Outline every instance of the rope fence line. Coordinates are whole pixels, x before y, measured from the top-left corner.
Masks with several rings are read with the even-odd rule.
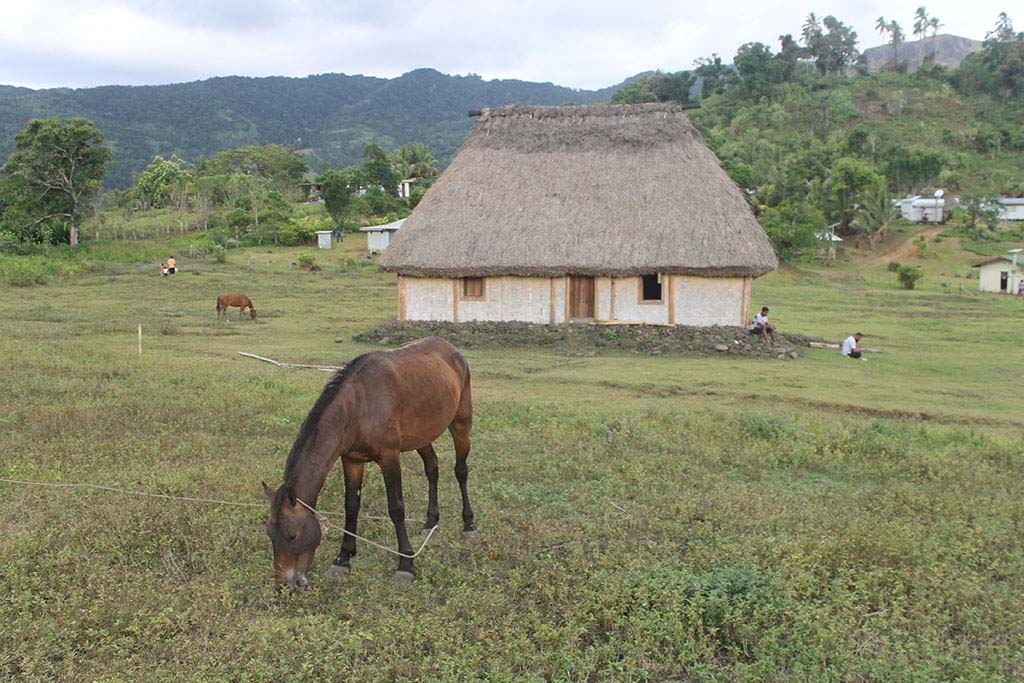
[[[247,357],[252,358],[273,364],[278,367],[291,370],[302,369],[313,369],[323,371],[333,372],[344,368],[344,365],[338,366],[299,364],[294,364],[277,361],[269,358],[246,352],[240,351],[237,354]]]
[[[45,482],[0,478],[0,483],[34,486],[46,488],[77,489],[96,490],[134,496],[203,503],[239,507],[266,507],[266,503],[254,503],[219,499],[184,496],[147,492],[94,484],[51,482]],[[391,521],[389,516],[361,515],[360,519]],[[344,512],[326,511],[314,511],[315,514],[327,516],[342,516]]]
[[[322,535],[326,537],[326,531],[328,527],[336,529],[349,536],[392,554],[405,558],[414,559],[424,550],[434,534],[440,525],[434,525],[424,539],[420,547],[415,553],[411,554],[403,553],[392,549],[360,536],[340,526],[333,524],[321,513],[301,499],[296,497],[296,501],[313,513],[317,518],[321,526]]]
[[[137,491],[102,485],[75,483],[54,483],[0,478],[0,483],[15,484],[50,488],[95,490],[135,496],[240,507],[264,507],[265,504],[186,496]],[[424,539],[419,549],[412,555],[391,549],[330,522],[327,515],[340,515],[344,513],[319,511],[297,497],[296,501],[312,512],[317,518],[320,524],[323,537],[327,536],[327,528],[332,528],[374,547],[404,558],[414,559],[423,551],[439,527],[435,524]],[[361,518],[391,521],[389,517],[366,515]]]

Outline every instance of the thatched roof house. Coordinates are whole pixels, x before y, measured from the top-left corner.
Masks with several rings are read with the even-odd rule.
[[[746,319],[750,280],[774,269],[778,264],[767,237],[754,218],[741,190],[732,182],[679,107],[656,104],[545,107],[515,106],[485,109],[456,158],[411,214],[379,263],[400,276],[399,316],[410,319],[563,321],[573,318],[695,324],[739,324]]]

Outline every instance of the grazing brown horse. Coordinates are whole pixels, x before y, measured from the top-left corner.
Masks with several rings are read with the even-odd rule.
[[[437,496],[438,458],[431,444],[447,429],[452,434],[455,448],[455,474],[461,489],[463,532],[473,532],[473,514],[467,492],[472,407],[469,368],[462,354],[452,344],[436,336],[409,343],[395,350],[372,352],[358,357],[337,373],[329,382],[307,416],[292,447],[285,466],[283,484],[275,491],[262,484],[271,503],[266,530],[273,544],[275,583],[293,588],[307,585],[306,573],[322,537],[318,517],[311,511],[333,465],[341,457],[345,484],[345,530],[356,533],[365,462],[378,463],[386,486],[389,515],[394,525],[400,554],[413,555],[405,524],[405,510],[402,493],[400,453],[416,449],[423,461],[429,487],[425,529],[432,529],[439,521]],[[339,576],[350,568],[350,558],[356,554],[355,539],[347,533],[327,576]],[[400,556],[394,580],[407,582],[414,577],[412,557]]]
[[[216,307],[217,314],[219,319],[222,313],[227,320],[229,307],[238,307],[240,310],[240,314],[244,313],[245,308],[249,308],[251,320],[255,320],[257,314],[252,302],[246,294],[223,294],[218,297]]]

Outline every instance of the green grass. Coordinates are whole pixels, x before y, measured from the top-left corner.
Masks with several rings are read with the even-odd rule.
[[[616,353],[571,358],[543,350],[470,350],[476,408],[470,486],[482,538],[475,544],[461,540],[450,438],[440,438],[442,530],[418,561],[414,585],[391,584],[392,557],[363,546],[345,583],[328,583],[321,576],[341,540],[332,532],[313,565],[311,588],[290,597],[273,593],[263,508],[222,507],[94,492],[7,486],[1,487],[0,679],[90,681],[597,681],[770,680],[1013,681],[1023,675],[1024,645],[1020,616],[1024,588],[1022,398],[1024,303],[1013,297],[901,290],[886,282],[885,260],[859,252],[834,269],[784,269],[755,282],[752,305],[768,304],[780,329],[836,340],[859,329],[867,346],[884,349],[864,363],[842,360],[836,350],[813,350],[796,362],[698,356],[668,357]],[[262,503],[260,480],[278,484],[289,446],[328,374],[285,370],[237,355],[241,350],[293,363],[339,364],[371,348],[350,340],[395,313],[395,279],[366,265],[363,239],[348,235],[341,249],[232,249],[225,264],[178,255],[182,273],[161,280],[155,269],[171,242],[144,242],[147,252],[111,254],[102,270],[51,274],[44,286],[0,286],[0,355],[6,365],[0,397],[0,477],[53,482],[84,482],[164,493]],[[242,290],[255,301],[259,319],[215,321],[214,296]],[[406,506],[415,525],[425,509],[426,486],[417,457],[405,461]],[[966,273],[972,256],[948,238],[935,247],[947,272]],[[364,493],[364,514],[383,515],[387,506],[382,483],[371,467]],[[360,529],[370,538],[393,546],[391,523],[366,519]],[[320,506],[341,509],[340,477],[330,477]],[[311,253],[324,270],[310,273],[290,266],[300,253]],[[137,351],[137,325],[143,328],[143,355]]]

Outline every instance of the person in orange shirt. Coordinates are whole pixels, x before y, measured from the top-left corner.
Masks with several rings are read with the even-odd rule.
[[[176,264],[175,260],[173,256],[168,258],[167,263],[167,267],[166,271],[168,275],[176,273]]]

